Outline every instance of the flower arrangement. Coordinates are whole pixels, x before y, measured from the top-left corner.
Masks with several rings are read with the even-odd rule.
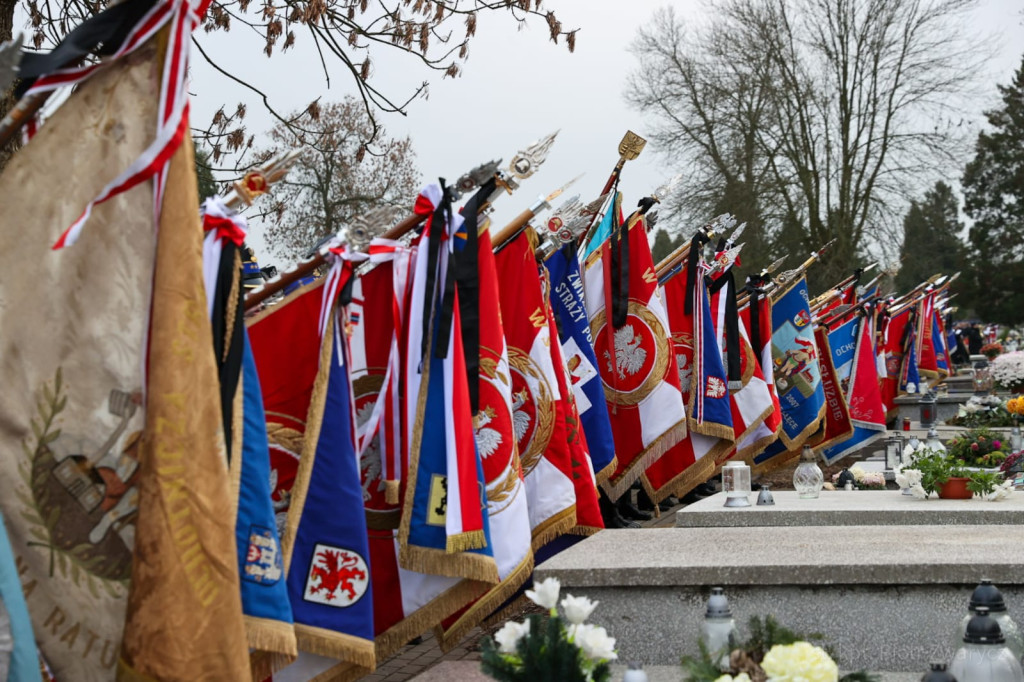
[[[778,624],[772,616],[763,621],[756,617],[750,619],[750,638],[730,653],[727,670],[723,671],[714,656],[702,647],[699,657],[686,656],[681,659],[685,682],[779,682],[799,680],[809,682],[873,682],[879,678],[863,672],[853,673],[840,677],[835,656],[825,648],[814,645],[809,640],[822,640],[821,634],[802,636]]]
[[[983,345],[980,349],[981,353],[991,360],[1002,354],[1004,350],[1002,344],[995,342],[994,342]]]
[[[963,461],[956,459],[949,454],[929,449],[918,450],[913,460],[913,468],[897,466],[894,471],[896,484],[902,489],[907,490],[917,499],[928,499],[933,492],[937,494],[942,486],[952,477],[968,478],[967,488],[974,496],[990,501],[999,501],[1009,496],[1013,485],[1012,479],[1003,480],[1004,474],[1000,472],[986,471],[970,471],[966,469]]]
[[[959,407],[958,414],[947,421],[949,425],[972,428],[987,427],[1005,427],[1014,425],[1015,417],[1008,407],[1010,401],[1006,402],[996,396],[972,396],[968,401]],[[1020,408],[1024,414],[1024,401],[1021,401]]]
[[[556,578],[549,578],[526,591],[526,596],[535,603],[548,611],[547,615],[533,614],[521,623],[509,621],[493,637],[482,640],[482,669],[485,674],[504,682],[605,682],[610,679],[609,662],[616,659],[615,639],[609,636],[605,629],[585,622],[599,603],[584,597],[566,596],[561,602],[564,617],[558,614],[560,583]]]
[[[990,373],[994,380],[1005,390],[1018,390],[1024,387],[1024,351],[1017,351],[1003,354],[994,359],[990,365]]]
[[[1006,460],[1000,466],[1000,472],[1005,475],[1009,474],[1013,470],[1014,470],[1024,457],[1024,449],[1008,456]]]
[[[959,434],[948,442],[947,446],[949,454],[953,459],[962,460],[965,466],[974,467],[990,468],[999,466],[1009,454],[1009,443],[1003,440],[999,433],[983,427],[968,430]]]

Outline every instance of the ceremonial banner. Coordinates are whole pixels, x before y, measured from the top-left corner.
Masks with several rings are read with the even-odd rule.
[[[780,401],[783,422],[778,441],[753,458],[755,470],[766,470],[783,464],[793,456],[799,455],[802,446],[820,427],[825,416],[826,404],[809,308],[806,280],[802,277],[772,299],[772,349],[773,377]]]
[[[697,332],[706,324],[710,330],[712,326],[706,290],[701,277],[692,292],[687,291],[686,269],[665,282],[663,289],[670,325],[670,337],[683,396],[688,406],[696,405],[692,393],[703,385],[706,392],[709,386],[715,395],[710,403],[715,409],[716,419],[730,418],[724,366],[712,330],[710,337],[712,345],[705,346],[703,342],[704,335]],[[671,494],[683,496],[712,475],[715,467],[715,461],[732,447],[732,433],[730,424],[729,438],[707,435],[691,428],[688,435],[670,448],[660,459],[644,471],[642,485],[652,500],[659,501]],[[686,314],[685,303],[688,297],[694,300],[692,309],[697,314]],[[699,379],[701,370],[710,378]],[[721,400],[722,396],[726,397],[725,404]],[[704,358],[699,363],[695,358]]]
[[[640,476],[669,449],[681,440],[686,432],[686,414],[679,382],[679,372],[669,339],[669,319],[658,289],[658,282],[647,239],[644,220],[619,226],[601,248],[601,255],[587,263],[584,277],[588,318],[612,426],[617,462],[616,471],[601,486],[612,500],[620,498]],[[617,216],[619,212],[617,203],[608,211]]]
[[[501,317],[507,343],[511,374],[513,425],[525,480],[534,551],[576,525],[576,499],[571,458],[566,430],[565,407],[562,401],[551,351],[552,339],[542,286],[533,249],[526,233],[521,233],[496,254],[497,280],[509,284],[499,289]]]
[[[40,678],[40,667],[36,643],[17,568],[4,525],[4,517],[0,513],[0,637],[0,642],[4,645],[0,651],[0,679],[12,682],[38,682]]]
[[[369,552],[365,517],[358,513],[339,513],[340,510],[359,510],[363,503],[354,445],[353,409],[347,363],[346,337],[336,313],[325,331],[318,377],[314,385],[302,456],[297,474],[284,542],[284,561],[288,569],[287,585],[294,616],[299,647],[305,651],[347,661],[372,672],[375,666]]]
[[[417,198],[416,211],[428,216],[416,259],[410,303],[404,389],[407,419],[404,441],[409,444],[408,467],[399,533],[401,567],[431,574],[498,582],[486,506],[484,473],[475,442],[464,350],[458,289],[455,283],[456,236],[462,227],[462,216],[451,212],[450,197],[442,186],[429,184]]]
[[[939,380],[938,360],[934,335],[934,293],[930,287],[918,306],[915,348],[919,375],[928,380]]]
[[[758,369],[763,377],[771,400],[772,410],[763,422],[745,437],[737,441],[737,450],[742,453],[741,457],[749,462],[757,454],[776,440],[781,429],[782,422],[780,405],[774,382],[771,340],[771,299],[757,290],[752,290],[747,304],[740,308],[741,323],[749,333],[750,343],[754,351]]]
[[[870,443],[885,431],[885,410],[882,403],[873,345],[872,315],[863,317],[855,318],[829,333],[829,339],[833,359],[849,410],[851,423],[854,429],[853,434],[847,441],[834,447],[821,450],[827,463],[835,461]]]
[[[584,299],[584,289],[574,245],[568,244],[549,258],[546,263],[552,285],[551,302],[555,318],[558,322],[559,336],[576,404],[586,438],[597,481],[602,483],[612,474],[616,466],[613,436],[602,384],[598,371],[598,361],[594,352]]]
[[[842,387],[832,363],[832,353],[829,343],[827,329],[818,325],[814,332],[821,378],[821,384],[826,404],[824,427],[806,441],[808,445],[824,450],[841,444],[848,440],[853,434],[854,429]]]
[[[723,350],[723,359],[729,353],[727,328],[729,317],[735,316],[739,366],[739,389],[729,391],[730,406],[734,437],[732,447],[723,455],[716,458],[716,467],[735,457],[742,459],[759,451],[762,446],[758,446],[757,442],[748,440],[771,414],[774,408],[772,398],[749,341],[745,326],[735,306],[735,293],[731,272],[717,281],[723,283],[712,297],[711,305],[717,343]]]
[[[238,330],[243,338],[242,374],[238,391],[241,401],[240,447],[230,463],[232,494],[237,511],[235,528],[242,602],[249,648],[282,655],[280,664],[293,659],[297,654],[291,607],[286,586],[280,537],[276,525],[275,512],[271,501],[269,449],[265,416],[256,365],[244,326]]]
[[[912,347],[913,317],[913,306],[903,309],[890,317],[886,325],[882,347],[884,353],[886,374],[881,381],[881,397],[887,411],[887,419],[894,418],[898,409],[894,401],[901,391],[905,390],[909,356],[908,351]],[[916,386],[912,392],[916,392]]]
[[[245,679],[250,675],[247,643],[242,613],[232,505],[221,420],[217,370],[203,284],[201,254],[202,230],[197,212],[198,198],[191,140],[186,140],[170,161],[158,236],[148,350],[146,419],[140,449],[138,537],[146,539],[134,547],[131,583],[118,680],[147,680]]]
[[[576,504],[576,524],[570,532],[580,535],[591,535],[604,528],[604,523],[600,510],[596,480],[588,443],[575,402],[575,397],[569,386],[570,377],[568,366],[563,357],[560,343],[550,343],[551,357],[556,376],[563,417],[565,424],[565,434],[569,449]],[[545,307],[551,339],[558,339],[558,332],[549,298]],[[549,280],[544,272],[545,292],[550,291]]]
[[[278,536],[283,538],[287,514],[305,436],[306,421],[314,383],[318,373],[321,343],[317,325],[322,305],[323,278],[305,285],[282,301],[246,319],[251,346],[259,377],[266,418],[270,457],[270,488]]]
[[[439,627],[435,633],[442,649],[450,649],[517,590],[529,576],[533,567],[531,528],[525,485],[522,476],[517,442],[513,425],[512,394],[512,378],[501,315],[498,279],[490,232],[486,227],[477,235],[476,244],[470,243],[469,237],[476,229],[476,218],[480,202],[493,192],[493,181],[489,181],[464,208],[462,213],[466,218],[467,248],[476,248],[479,300],[477,313],[479,346],[478,409],[474,417],[475,440],[482,459],[494,556],[501,582],[471,606]]]
[[[932,337],[935,346],[937,370],[941,378],[950,377],[952,364],[950,357],[944,326],[940,312],[936,309],[934,313]]]

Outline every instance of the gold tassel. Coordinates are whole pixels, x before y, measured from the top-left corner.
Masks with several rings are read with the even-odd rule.
[[[612,501],[616,501],[627,492],[636,480],[640,478],[645,470],[666,452],[680,442],[687,434],[686,420],[684,418],[660,436],[647,447],[641,454],[637,456],[615,481],[608,480],[601,484],[601,487]]]
[[[372,672],[376,666],[375,646],[373,641],[325,629],[297,623],[294,627],[299,650],[319,655],[338,659],[365,668],[367,673]]]
[[[576,507],[573,505],[548,518],[532,530],[532,541],[531,545],[534,553],[542,547],[554,539],[566,533],[576,525]]]
[[[446,542],[446,552],[451,554],[454,553],[461,553],[476,549],[481,549],[487,546],[486,537],[483,530],[460,533],[456,535],[448,536]]]
[[[388,505],[399,505],[400,481],[396,480],[384,480],[385,490],[385,500]]]

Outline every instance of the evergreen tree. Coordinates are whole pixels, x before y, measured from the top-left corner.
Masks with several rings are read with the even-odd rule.
[[[652,254],[653,260],[656,265],[669,255],[683,243],[683,238],[680,234],[673,237],[665,230],[659,228],[655,233],[654,242],[652,246]]]
[[[979,134],[975,149],[975,157],[966,167],[962,181],[965,197],[965,212],[974,221],[969,234],[970,267],[968,285],[969,299],[978,315],[986,321],[1007,324],[1017,324],[1024,321],[1024,59],[1010,86],[997,86],[1002,96],[1002,107],[985,114],[992,129]]]
[[[196,148],[195,153],[195,161],[198,185],[199,197],[201,202],[207,198],[218,194],[218,186],[212,171],[209,151],[201,148]]]
[[[950,275],[963,269],[964,260],[963,253],[964,247],[959,235],[964,226],[959,217],[958,201],[951,187],[940,180],[933,188],[927,191],[921,201],[913,201],[903,220],[904,237],[901,249],[901,268],[895,280],[896,292],[906,292],[934,274]]]

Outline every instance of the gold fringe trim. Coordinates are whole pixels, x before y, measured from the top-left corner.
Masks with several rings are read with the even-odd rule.
[[[854,433],[854,428],[851,421],[849,430],[834,437],[815,446],[815,450],[824,450],[842,443],[851,438]]]
[[[447,653],[457,645],[472,629],[478,625],[491,613],[514,595],[532,573],[534,566],[534,558],[532,552],[528,552],[521,563],[510,572],[505,578],[469,607],[446,631],[439,623],[434,630],[435,637],[438,641],[442,652]]]
[[[625,471],[614,481],[610,479],[600,485],[612,502],[616,501],[642,476],[644,471],[662,456],[666,452],[680,442],[687,434],[687,426],[685,417],[656,439],[630,463]]]
[[[703,435],[714,437],[732,442],[735,437],[735,433],[733,428],[722,424],[707,422],[700,424],[692,417],[688,417],[687,420],[690,431]]]
[[[766,460],[759,465],[752,467],[752,476],[756,476],[765,475],[774,471],[787,465],[794,459],[800,456],[801,452],[798,448],[798,450],[784,451]]]
[[[568,534],[586,537],[592,536],[605,528],[601,528],[588,526],[577,525],[566,532]]]
[[[753,472],[754,467],[753,458],[758,454],[777,440],[779,428],[774,433],[770,433],[755,441],[751,445],[744,449],[744,452],[740,455],[749,466],[751,466]]]
[[[465,552],[453,554],[444,550],[412,545],[402,545],[399,551],[399,563],[402,568],[422,573],[481,581],[492,585],[499,582],[497,567],[493,557]]]
[[[116,673],[116,680],[119,682],[160,682],[155,678],[151,677],[134,669],[124,659],[119,657]]]
[[[813,435],[818,431],[825,416],[827,406],[823,403],[816,418],[798,434],[792,438],[788,437],[783,427],[779,434],[779,438],[789,451],[799,451],[803,444]]]
[[[481,627],[485,629],[489,629],[511,618],[513,615],[521,612],[529,600],[525,594],[521,594],[502,609],[490,615],[481,623]]]
[[[231,518],[237,519],[240,496],[240,481],[243,462],[242,451],[243,425],[243,406],[244,376],[240,373],[233,402],[232,433],[232,447],[228,469]]]
[[[376,666],[375,646],[374,641],[305,624],[296,624],[294,627],[298,648],[307,652],[323,656],[334,658],[366,668],[368,672],[372,672]]]
[[[460,553],[469,551],[475,549],[481,549],[487,546],[486,536],[483,530],[472,531],[464,532],[457,535],[448,536],[446,542],[446,551],[449,553]]]
[[[599,486],[607,481],[614,473],[618,465],[618,457],[614,455],[612,460],[606,467],[595,473],[595,482],[597,486]]]
[[[395,505],[399,505],[400,481],[396,480],[384,480],[385,488],[385,500],[387,504]]]
[[[257,313],[251,316],[247,316],[244,320],[246,327],[250,327],[275,312],[290,304],[309,291],[323,285],[326,279],[322,277],[318,277],[315,281],[307,284],[295,290],[285,298],[276,304],[268,306],[264,302],[265,307]]]
[[[294,661],[298,653],[294,625],[280,621],[248,615],[244,615],[243,619],[246,627],[246,633],[248,644],[251,649],[279,654]]]
[[[334,338],[334,323],[327,325],[321,344],[319,368],[312,390],[310,403],[307,415],[303,444],[295,479],[291,493],[291,502],[287,516],[284,536],[281,540],[284,569],[287,577],[291,561],[294,541],[302,514],[315,461],[316,448],[319,437],[325,405]]]
[[[721,458],[716,457],[716,467],[713,475],[720,473],[722,467],[726,462],[736,459],[745,459],[748,454],[752,452],[757,452],[764,446],[759,444],[763,441],[768,440],[768,436],[763,437],[742,449],[738,447],[740,443],[762,424],[774,411],[774,405],[769,405],[759,416],[754,419],[740,435],[736,438],[729,451]],[[771,434],[771,440],[775,440],[776,434]]]
[[[233,273],[231,286],[228,298],[228,306],[225,317],[225,333],[224,344],[221,362],[225,362],[230,351],[231,341],[235,330],[234,325],[234,321],[237,313],[242,266],[239,249],[236,248],[233,261]]]
[[[719,442],[710,451],[680,472],[656,490],[645,473],[640,480],[643,487],[649,497],[656,505],[670,495],[684,496],[695,487],[709,478],[713,473],[715,466],[715,458],[723,449],[731,447],[731,443]]]
[[[547,518],[532,530],[531,548],[535,552],[551,541],[567,532],[576,525],[576,509],[575,504]]]
[[[490,590],[494,586],[478,581],[462,580],[424,606],[376,637],[376,651],[377,659],[382,661],[389,658],[412,639],[422,634],[436,624],[447,618]]]

